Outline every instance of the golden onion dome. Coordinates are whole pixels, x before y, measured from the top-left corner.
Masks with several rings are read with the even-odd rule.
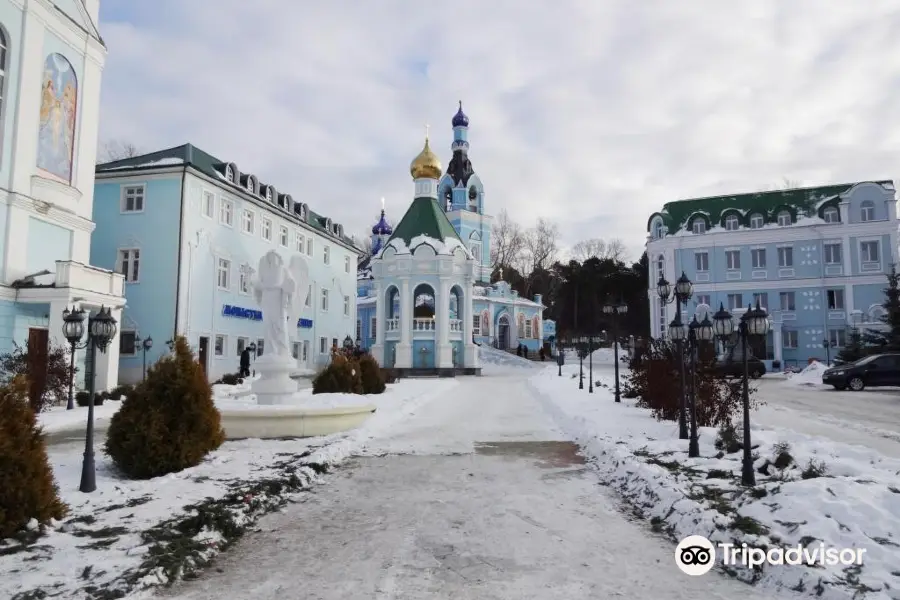
[[[426,135],[424,148],[419,154],[411,163],[410,168],[410,172],[413,179],[420,179],[425,178],[439,180],[443,172],[441,163],[438,157],[430,148],[428,137]]]

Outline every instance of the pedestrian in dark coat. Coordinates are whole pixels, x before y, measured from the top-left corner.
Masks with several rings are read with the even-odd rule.
[[[249,348],[245,348],[241,353],[240,358],[240,373],[241,377],[250,377],[250,352]]]

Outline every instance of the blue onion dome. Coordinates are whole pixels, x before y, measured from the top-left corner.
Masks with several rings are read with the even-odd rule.
[[[462,109],[462,104],[459,100],[459,108],[452,120],[452,127],[468,127],[469,123],[469,119],[464,113]]]
[[[380,219],[372,229],[372,235],[390,235],[394,232],[392,228],[387,222],[385,216],[385,212],[383,209],[381,212]]]

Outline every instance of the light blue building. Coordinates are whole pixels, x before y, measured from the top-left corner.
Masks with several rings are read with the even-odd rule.
[[[437,203],[458,238],[469,252],[476,264],[473,279],[473,310],[471,316],[471,337],[478,344],[486,344],[505,349],[514,349],[521,344],[534,353],[543,345],[544,329],[542,314],[545,307],[539,294],[532,300],[521,297],[505,280],[491,284],[490,241],[493,217],[485,214],[483,183],[475,173],[468,155],[469,145],[468,136],[469,120],[460,108],[452,119],[454,139],[451,145],[452,156],[445,173],[438,164]],[[377,334],[376,285],[372,269],[372,258],[377,257],[395,232],[382,210],[379,221],[372,228],[372,254],[361,261],[358,271],[358,310],[356,327],[357,337],[364,348],[374,345]]]
[[[770,312],[772,328],[764,347],[755,348],[755,354],[769,362],[779,361],[783,367],[805,365],[810,358],[827,359],[845,346],[850,327],[879,328],[887,273],[898,258],[898,224],[894,184],[888,180],[674,201],[649,217],[646,249],[651,264],[649,297],[652,337],[666,336],[666,326],[674,318],[675,306],[661,303],[654,286],[661,275],[673,284],[683,271],[694,283],[694,294],[687,306],[686,318],[723,305],[738,316],[757,300]]]
[[[99,0],[60,0],[54,3],[0,0],[0,203],[0,352],[10,352],[14,343],[38,354],[32,359],[43,360],[48,344],[69,346],[62,333],[63,311],[74,305],[92,313],[105,304],[117,319],[124,304],[122,276],[90,264],[94,170],[96,160],[101,79],[107,51],[97,29]],[[117,380],[118,340],[114,339],[108,352],[99,356],[96,366],[84,365],[84,353],[78,350],[79,379],[91,372],[99,390],[112,388]]]
[[[291,337],[298,371],[313,370],[328,362],[331,348],[353,334],[356,311],[356,268],[358,252],[339,224],[247,172],[241,172],[235,163],[221,160],[187,143],[177,147],[97,166],[94,214],[97,226],[91,245],[91,257],[97,264],[124,274],[127,306],[122,318],[120,372],[123,383],[138,380],[142,376],[143,357],[139,340],[151,337],[155,341],[147,360],[151,363],[168,349],[165,342],[177,335],[186,335],[211,381],[238,370],[240,353],[247,347],[255,347],[257,356],[265,352],[260,311],[251,294],[251,284],[259,259],[272,248],[282,254],[286,264],[294,254],[306,257],[311,279],[306,310]]]

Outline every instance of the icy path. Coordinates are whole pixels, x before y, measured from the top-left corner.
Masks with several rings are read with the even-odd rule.
[[[440,397],[423,408],[388,440],[377,440],[365,457],[354,458],[304,501],[261,521],[261,531],[248,536],[199,579],[164,592],[164,596],[188,599],[395,599],[470,598],[474,599],[621,598],[689,599],[770,599],[745,585],[716,574],[692,578],[675,569],[673,544],[653,536],[643,525],[628,521],[561,435],[531,395],[521,374],[465,379],[451,397]],[[387,450],[407,455],[374,456]]]

